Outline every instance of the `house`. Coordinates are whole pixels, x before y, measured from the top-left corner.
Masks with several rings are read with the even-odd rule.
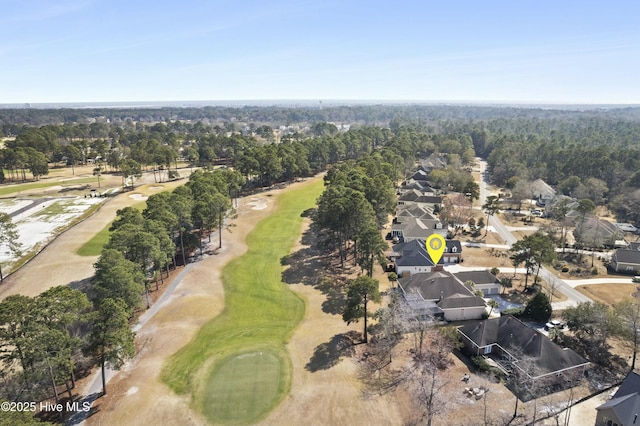
[[[455,273],[457,278],[464,282],[470,281],[474,283],[476,289],[481,290],[484,296],[496,294],[499,294],[501,286],[500,280],[488,270],[478,270],[476,271],[464,271]]]
[[[398,199],[398,206],[408,205],[415,204],[421,207],[426,208],[433,210],[436,205],[442,205],[442,197],[436,196],[424,195],[419,190],[414,189],[401,195]]]
[[[573,198],[562,194],[558,194],[552,199],[546,202],[545,209],[548,216],[554,216],[554,208],[565,203],[566,203],[569,212],[573,211],[576,216],[578,214],[576,210],[578,206],[578,202]]]
[[[609,268],[619,273],[638,274],[640,271],[640,251],[635,244],[632,243],[631,248],[627,249],[618,249],[613,255],[609,264]]]
[[[446,168],[447,162],[444,155],[434,153],[427,157],[420,160],[419,161],[418,169],[423,170],[429,172],[435,169],[441,170]]]
[[[414,201],[418,198],[423,195],[420,191],[416,189],[412,189],[412,190],[406,192],[401,195],[398,199],[398,204],[400,205],[404,205],[408,203],[410,203]]]
[[[409,179],[425,184],[428,182],[428,177],[429,173],[426,171],[422,169],[418,169]]]
[[[622,240],[624,234],[614,223],[601,219],[596,216],[589,216],[581,223],[578,217],[576,220],[576,228],[574,231],[574,235],[578,241],[581,241],[583,245],[588,246],[596,245],[597,246],[604,245],[602,246],[614,247],[619,240]]]
[[[409,218],[415,218],[427,220],[437,220],[437,218],[431,209],[426,208],[413,204],[408,205],[398,206],[396,210],[396,216],[393,221],[395,223],[402,223]]]
[[[416,190],[425,195],[437,195],[437,191],[433,188],[428,185],[428,183],[417,181],[410,179],[404,182],[402,186],[398,188],[398,194],[401,195],[407,192],[411,191]]]
[[[475,295],[472,290],[453,274],[444,270],[431,273],[419,273],[398,279],[398,288],[409,305],[416,309],[422,309],[434,311],[433,306],[437,307],[443,318],[448,321],[479,319],[485,312],[485,303],[483,299]],[[425,310],[417,310],[419,314]]]
[[[393,223],[391,227],[391,234],[392,238],[396,239],[400,242],[407,242],[420,239],[425,240],[429,236],[435,233],[445,237],[447,234],[447,230],[438,219],[420,219],[413,217],[403,218],[401,223]]]
[[[398,244],[393,246],[393,250],[388,256],[391,261],[395,263],[395,272],[400,276],[419,273],[432,272],[435,266],[427,251],[425,240],[418,239]],[[462,247],[459,240],[446,240],[446,247],[441,259],[439,260],[438,265],[453,264],[461,262]]]
[[[617,391],[610,400],[596,408],[597,413],[595,426],[621,426],[640,424],[640,374],[631,371],[624,380]]]
[[[541,179],[538,179],[534,181],[530,185],[533,197],[536,201],[539,206],[544,206],[557,195],[554,189]]]
[[[514,372],[530,383],[543,380],[546,385],[558,384],[563,385],[568,381],[572,380],[572,375],[577,374],[582,375],[589,364],[584,358],[572,350],[558,346],[540,332],[527,326],[513,316],[507,315],[498,318],[469,322],[458,329],[467,352],[472,356],[490,356],[505,373],[510,374]]]

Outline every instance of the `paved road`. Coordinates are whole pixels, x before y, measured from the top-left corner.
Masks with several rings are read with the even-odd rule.
[[[548,282],[554,288],[567,296],[567,300],[563,302],[553,302],[552,306],[554,310],[561,310],[571,306],[575,306],[579,303],[592,301],[591,299],[574,289],[573,286],[563,280],[558,278],[550,271],[546,267],[542,266],[539,272],[540,277]],[[517,239],[502,222],[496,215],[490,217],[489,223],[505,242],[509,246],[515,243]],[[486,170],[487,165],[486,161],[478,159],[480,166],[480,173],[481,179],[479,183],[480,189],[480,203],[485,204],[488,191],[487,187],[488,185],[489,176]]]

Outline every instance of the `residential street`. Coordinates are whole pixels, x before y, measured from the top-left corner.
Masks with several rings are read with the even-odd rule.
[[[552,306],[554,310],[561,310],[571,306],[575,306],[579,303],[593,301],[573,288],[578,284],[570,284],[566,281],[558,278],[550,271],[546,267],[541,266],[539,275],[551,285],[559,291],[567,296],[567,300],[563,302],[553,302]],[[499,235],[502,240],[510,246],[516,242],[517,238],[513,235],[496,215],[490,217],[489,223]],[[480,201],[481,205],[485,204],[488,193],[489,178],[486,161],[477,158],[480,168],[480,178],[479,185]],[[579,284],[589,284],[590,280],[575,280],[582,282]],[[608,279],[607,282],[613,282]],[[631,282],[629,278],[627,282]]]

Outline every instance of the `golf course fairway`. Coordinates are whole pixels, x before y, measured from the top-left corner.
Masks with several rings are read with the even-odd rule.
[[[192,341],[174,355],[163,368],[162,379],[178,394],[191,393],[195,407],[212,423],[233,424],[248,424],[265,417],[284,397],[291,387],[291,362],[285,346],[304,314],[305,302],[281,281],[282,268],[280,259],[288,254],[301,233],[302,212],[314,206],[323,189],[323,179],[315,178],[293,189],[286,189],[274,200],[277,204],[274,212],[257,224],[246,240],[248,251],[223,267],[222,276],[225,293],[225,309],[221,314],[203,326]]]

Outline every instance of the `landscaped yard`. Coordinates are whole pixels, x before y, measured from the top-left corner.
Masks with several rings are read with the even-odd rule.
[[[225,309],[222,314],[203,326],[193,341],[174,355],[164,368],[163,379],[178,394],[193,392],[194,405],[211,421],[217,423],[251,423],[267,415],[283,398],[291,386],[291,363],[285,346],[304,313],[305,302],[282,283],[280,259],[289,253],[301,231],[302,212],[314,206],[323,186],[322,180],[314,180],[308,184],[280,195],[277,201],[277,211],[259,223],[247,238],[248,252],[226,265],[222,274],[225,292]]]

